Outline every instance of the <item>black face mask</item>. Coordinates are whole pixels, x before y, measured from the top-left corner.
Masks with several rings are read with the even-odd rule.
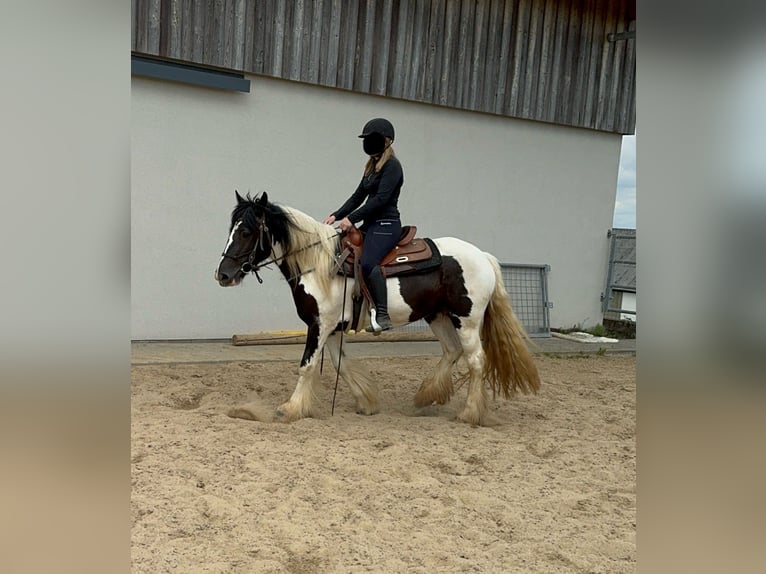
[[[371,133],[363,138],[363,149],[366,154],[372,156],[377,155],[383,152],[385,148],[385,137],[378,133]]]

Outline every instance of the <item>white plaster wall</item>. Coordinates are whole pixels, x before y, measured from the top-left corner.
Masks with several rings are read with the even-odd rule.
[[[621,139],[619,135],[498,117],[252,76],[250,94],[232,93],[134,77],[132,81],[132,335],[133,339],[217,338],[239,333],[301,328],[287,288],[278,271],[265,272],[262,286],[251,277],[239,288],[223,289],[214,282],[213,274],[226,239],[235,190],[254,193],[267,190],[272,200],[298,208],[320,220],[339,206],[357,185],[365,158],[357,134],[369,117],[389,117],[397,131],[395,149],[405,169],[405,185],[399,202],[404,222],[418,224],[421,236],[455,235],[495,254],[504,263],[550,263],[549,293],[553,303],[551,326],[592,325],[601,321],[599,298],[604,284],[608,243],[605,235],[612,222]]]

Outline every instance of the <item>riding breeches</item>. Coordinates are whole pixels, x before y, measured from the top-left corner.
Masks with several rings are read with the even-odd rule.
[[[365,277],[368,277],[370,273],[396,245],[401,235],[401,222],[397,219],[382,219],[375,222],[366,227],[366,231],[364,239],[364,247],[362,252],[361,265],[362,271]]]

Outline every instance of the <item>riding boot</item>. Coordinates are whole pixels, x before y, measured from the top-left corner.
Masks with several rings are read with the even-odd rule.
[[[387,308],[387,286],[385,277],[380,266],[375,266],[366,279],[367,286],[374,303],[375,308],[370,310],[370,324],[366,329],[367,332],[377,333],[391,329],[392,325]]]

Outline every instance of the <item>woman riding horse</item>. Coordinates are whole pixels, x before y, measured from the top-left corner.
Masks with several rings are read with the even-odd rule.
[[[392,297],[388,308],[393,324],[401,326],[424,318],[441,344],[443,355],[433,371],[426,376],[414,398],[418,407],[447,403],[454,393],[453,368],[459,359],[464,359],[468,369],[468,388],[465,406],[457,418],[472,425],[487,424],[487,390],[508,398],[517,392],[537,392],[540,382],[538,371],[526,344],[526,332],[513,311],[497,258],[473,245],[454,237],[432,239],[441,256],[441,265],[421,272],[389,277],[390,287],[398,296]],[[272,203],[265,192],[256,198],[236,196],[237,203],[232,213],[228,239],[214,277],[223,288],[239,285],[248,274],[255,274],[269,264],[277,264],[291,291],[298,316],[307,324],[306,343],[300,365],[298,382],[290,399],[276,410],[282,421],[291,421],[314,414],[313,403],[318,383],[321,351],[326,345],[340,377],[347,382],[356,402],[356,412],[369,415],[378,412],[378,390],[370,374],[345,356],[337,333],[350,324],[353,293],[346,291],[346,278],[337,273],[337,257],[340,240],[335,230],[294,208]]]
[[[404,180],[403,169],[392,148],[395,134],[393,124],[384,118],[375,118],[366,123],[359,137],[363,139],[363,150],[369,156],[361,181],[352,195],[341,207],[326,218],[323,223],[330,225],[337,221],[342,231],[346,231],[361,221],[365,222],[359,227],[364,236],[364,242],[361,263],[362,273],[375,307],[371,312],[371,321],[367,331],[378,332],[388,330],[393,326],[388,313],[386,279],[380,264],[385,255],[395,247],[401,233],[401,221],[398,206],[398,200]]]

